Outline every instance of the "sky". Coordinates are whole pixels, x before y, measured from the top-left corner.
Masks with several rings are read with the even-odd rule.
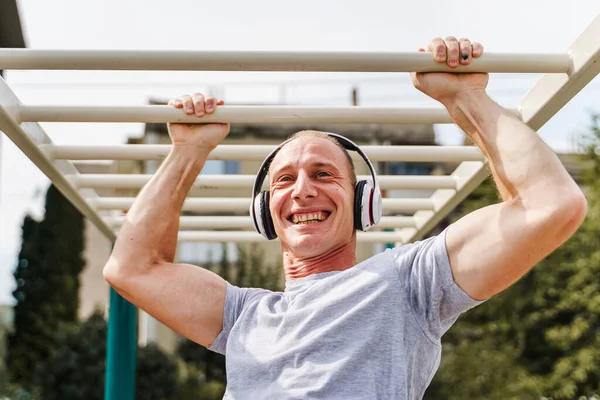
[[[488,52],[553,53],[565,51],[581,32],[600,12],[599,0],[527,0],[478,0],[361,1],[305,0],[296,2],[258,0],[212,1],[106,0],[95,2],[68,0],[19,0],[19,6],[27,47],[38,49],[242,50],[305,51],[415,51],[437,36],[467,37],[482,43]],[[413,88],[407,74],[349,73],[138,72],[126,71],[6,71],[5,79],[22,102],[34,105],[145,105],[150,98],[165,99],[196,91],[210,91],[229,102],[246,103],[324,105],[349,105],[351,88],[358,87],[360,105],[375,106],[436,105]],[[12,302],[12,273],[20,246],[21,222],[27,213],[40,218],[43,214],[43,197],[49,181],[7,138],[0,135],[0,304]],[[600,79],[596,78],[538,133],[557,152],[574,151],[574,138],[586,131],[590,112],[600,112]],[[139,136],[143,130],[142,124],[74,124],[46,123],[41,125],[57,144],[120,144],[129,136]],[[488,92],[500,105],[514,107],[540,75],[496,74],[491,76]],[[436,125],[438,143],[445,145],[460,144],[461,134],[453,125]]]

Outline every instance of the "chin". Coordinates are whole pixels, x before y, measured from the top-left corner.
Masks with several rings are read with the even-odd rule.
[[[288,240],[286,240],[288,250],[294,255],[302,257],[312,257],[320,255],[339,248],[353,239],[351,234],[346,240],[339,240],[341,239],[338,235],[332,236],[329,231],[327,234],[295,234]]]
[[[308,256],[318,255],[327,249],[327,240],[321,235],[303,235],[299,237],[296,237],[292,240],[288,242],[289,246],[293,253],[297,255]]]

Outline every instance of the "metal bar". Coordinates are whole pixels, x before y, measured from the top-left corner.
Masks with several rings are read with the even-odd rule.
[[[222,212],[249,212],[250,202],[250,198],[187,198],[184,202],[183,211]],[[433,210],[434,206],[431,198],[383,198],[383,205],[384,211],[391,212],[415,212],[421,210]],[[100,198],[89,199],[90,204],[100,210],[118,210],[127,211],[132,205],[136,198],[124,197],[102,197]]]
[[[432,162],[484,161],[485,157],[478,148],[471,146],[360,146],[372,162],[379,161]],[[162,159],[168,155],[171,149],[171,145],[112,145],[108,146],[56,145],[43,146],[43,151],[54,159],[83,160],[139,160]],[[220,145],[211,152],[208,158],[214,160],[261,161],[277,146],[274,145]],[[354,159],[359,160],[360,158],[351,152]]]
[[[598,16],[570,46],[568,53],[572,59],[572,68],[567,76],[557,76],[545,75],[533,86],[520,103],[519,110],[522,116],[522,120],[533,130],[537,130],[549,120],[600,72],[600,16]],[[405,243],[419,239],[424,235],[452,210],[489,175],[485,164],[464,163],[452,174],[458,178],[458,190],[451,195],[443,190],[436,191],[431,198],[435,205],[435,213],[415,213],[419,229],[410,228],[404,229],[401,233]]]
[[[109,299],[109,317],[108,324],[104,400],[131,400],[135,398],[137,338],[137,308],[122,297],[111,287]]]
[[[267,241],[264,237],[252,231],[180,231],[178,237],[178,242],[235,242],[239,243],[258,242]],[[365,243],[392,243],[401,241],[402,238],[399,232],[357,232],[357,241]]]
[[[70,177],[74,185],[79,188],[107,188],[130,189],[140,189],[148,183],[153,175],[147,174],[142,175],[130,174],[78,174]],[[410,189],[414,190],[437,189],[456,189],[456,180],[451,176],[409,175],[404,176],[384,175],[378,175],[377,179],[381,189]],[[254,183],[255,175],[200,175],[193,184],[193,189],[251,189]],[[372,180],[371,175],[358,175],[357,180]]]
[[[456,168],[452,175],[456,180],[458,185],[457,190],[439,189],[432,195],[431,199],[434,205],[434,209],[417,211],[414,216],[417,226],[413,228],[402,229],[399,234],[402,236],[402,242],[407,243],[423,236],[433,228],[475,189],[479,186],[488,175],[488,171],[482,162],[463,162],[460,166]]]
[[[253,225],[249,216],[181,216],[179,224],[180,229],[253,229]],[[382,229],[393,228],[416,227],[414,218],[410,216],[383,216],[376,228]],[[126,216],[105,217],[106,223],[112,227],[121,227],[126,220]]]
[[[81,193],[66,179],[65,174],[76,174],[77,170],[69,161],[58,161],[54,162],[40,150],[40,145],[52,145],[51,140],[37,123],[26,123],[20,124],[14,119],[18,117],[18,111],[19,100],[0,76],[0,128],[5,134],[52,182],[63,195],[111,241],[115,239],[114,232],[107,226],[96,212],[86,201],[82,195],[91,198],[98,195],[93,191],[89,189]]]
[[[211,123],[270,124],[418,124],[453,123],[446,109],[442,107],[421,107],[417,108],[397,107],[367,107],[339,106],[335,107],[313,106],[219,106],[214,113],[200,118],[194,115],[187,115],[180,109],[164,105],[118,106],[58,106],[22,105],[19,110],[22,121],[45,122],[90,122],[115,123],[119,122],[136,123],[194,123],[198,124]],[[517,115],[517,110],[512,111]]]
[[[537,131],[590,82],[600,73],[600,14],[569,48],[569,53],[572,59],[572,68],[568,74],[545,75],[528,91],[519,104],[519,108],[523,118],[532,129]]]
[[[317,71],[340,72],[472,72],[525,73],[563,73],[568,71],[571,64],[567,53],[548,54],[486,53],[480,58],[473,60],[470,66],[451,69],[443,64],[434,62],[431,54],[415,52],[290,52],[254,51],[147,51],[115,50],[64,50],[0,49],[0,69],[123,70],[158,70],[215,71]]]

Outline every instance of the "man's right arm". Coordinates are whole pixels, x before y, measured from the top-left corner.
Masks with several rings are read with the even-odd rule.
[[[210,151],[228,134],[229,126],[225,124],[207,124],[203,125],[173,125],[169,127],[174,146],[157,172],[139,194],[130,210],[117,238],[113,251],[104,269],[104,277],[116,291],[126,299],[150,314],[178,333],[208,348],[223,328],[223,314],[226,290],[226,282],[216,274],[196,266],[174,263],[180,214],[185,199],[195,179],[202,169]],[[192,106],[192,112],[199,116],[213,112],[216,107],[216,99],[194,94],[194,98],[187,96],[173,105],[191,114],[187,106]]]

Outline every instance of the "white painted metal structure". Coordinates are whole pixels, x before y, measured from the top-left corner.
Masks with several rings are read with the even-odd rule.
[[[542,126],[600,72],[600,17],[597,17],[564,54],[501,54],[487,53],[467,67],[460,67],[455,70],[434,62],[429,54],[405,53],[229,52],[88,51],[12,49],[0,49],[0,69],[127,70],[296,71],[397,72],[430,71],[509,73],[546,73],[512,111],[535,131]],[[134,198],[102,198],[93,190],[101,188],[140,188],[150,179],[150,175],[113,175],[79,174],[71,160],[151,160],[164,158],[169,151],[169,145],[65,146],[54,144],[36,122],[191,122],[224,122],[254,124],[325,123],[451,123],[444,108],[297,107],[223,106],[213,115],[200,119],[166,106],[112,107],[52,106],[25,105],[20,102],[5,81],[0,79],[0,129],[24,152],[70,201],[112,241],[125,217],[123,213],[133,202]],[[358,233],[359,241],[407,243],[423,236],[480,184],[487,174],[485,157],[474,147],[438,146],[364,146],[365,153],[374,161],[453,162],[461,163],[450,176],[379,176],[382,189],[434,189],[433,196],[426,198],[386,198],[383,203],[385,216],[374,231]],[[244,198],[188,198],[183,209],[205,212],[232,212],[234,216],[214,216],[182,217],[179,240],[211,242],[256,242],[266,240],[253,231],[249,216],[239,216],[239,212],[248,212],[250,197]],[[210,159],[261,161],[275,146],[221,145],[210,155]],[[195,181],[194,188],[240,188],[251,194],[253,175],[202,175]],[[382,228],[393,229],[390,233],[377,230]],[[111,214],[103,210],[119,210]]]

